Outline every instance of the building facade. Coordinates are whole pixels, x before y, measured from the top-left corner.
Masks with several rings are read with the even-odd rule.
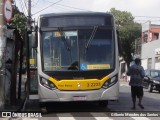
[[[143,65],[144,69],[160,69],[160,25],[155,25],[151,24],[151,22],[149,21],[143,24],[142,25],[142,38],[141,53],[142,67]]]

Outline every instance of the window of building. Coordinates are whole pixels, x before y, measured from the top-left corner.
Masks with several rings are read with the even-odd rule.
[[[155,69],[160,69],[160,57],[155,57]]]
[[[159,36],[159,33],[153,33],[153,40],[158,40]]]
[[[147,68],[150,69],[151,69],[152,63],[152,58],[148,58],[148,64]]]
[[[144,42],[147,43],[148,41],[148,33],[146,31],[144,34]]]

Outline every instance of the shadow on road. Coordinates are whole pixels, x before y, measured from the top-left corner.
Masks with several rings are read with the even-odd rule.
[[[59,103],[57,102],[51,103],[47,103],[46,105],[48,113],[62,113],[77,112],[75,113],[82,112],[112,112],[117,111],[121,112],[136,111],[160,111],[160,94],[157,92],[151,93],[144,89],[144,93],[143,104],[145,108],[144,110],[140,109],[138,105],[136,109],[137,110],[131,110],[132,104],[131,94],[130,91],[130,87],[122,86],[124,87],[120,87],[120,90],[119,101],[110,101],[109,100],[108,107],[100,107],[98,103],[94,102],[63,102]],[[36,112],[41,112],[41,108],[40,108],[38,100],[36,101],[28,101],[25,108],[26,108],[25,111]],[[137,100],[137,105],[138,103],[138,98]]]
[[[99,112],[106,111],[110,111],[110,109],[108,109],[108,108],[104,106],[105,107],[100,107],[98,103],[92,102],[67,102],[63,103],[49,103],[47,104],[47,108],[48,112]]]

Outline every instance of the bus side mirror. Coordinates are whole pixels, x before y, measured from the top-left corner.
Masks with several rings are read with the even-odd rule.
[[[35,32],[32,32],[32,48],[37,48],[38,44],[38,36],[37,31],[33,31]]]

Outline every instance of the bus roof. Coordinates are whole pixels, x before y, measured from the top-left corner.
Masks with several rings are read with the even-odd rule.
[[[50,16],[54,17],[55,15],[55,17],[62,16],[89,16],[87,15],[92,16],[113,16],[111,13],[107,12],[72,12],[68,13],[54,13],[44,14],[40,15],[40,18],[45,17],[52,17]]]
[[[84,26],[82,27],[87,26],[114,26],[114,21],[113,23],[114,18],[112,14],[111,13],[97,12],[76,12],[71,13],[55,13],[45,14],[40,16],[40,26],[44,28],[45,27],[51,28],[58,27],[77,27]]]

